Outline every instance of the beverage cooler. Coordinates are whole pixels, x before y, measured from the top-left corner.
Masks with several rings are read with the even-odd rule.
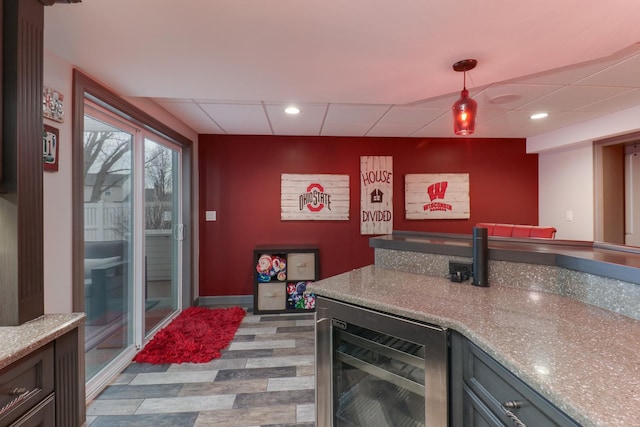
[[[317,311],[316,335],[317,425],[339,427],[385,427],[447,427],[448,365],[447,329],[398,317],[318,296],[316,307]]]

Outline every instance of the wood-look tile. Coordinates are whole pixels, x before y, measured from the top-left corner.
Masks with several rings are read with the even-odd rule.
[[[201,412],[196,421],[193,427],[229,427],[260,426],[265,424],[280,425],[292,424],[296,422],[296,410],[295,406],[289,405],[276,405],[264,407],[251,407],[236,409],[211,411]]]
[[[271,357],[273,354],[273,349],[255,349],[251,350],[237,350],[233,351],[227,350],[223,350],[221,353],[223,359],[238,358],[243,358],[245,359],[252,358]]]
[[[309,346],[301,347],[303,346],[296,346],[295,348],[291,348],[273,349],[273,357],[281,357],[288,358],[304,356],[310,356],[312,357],[315,353],[315,349],[314,345]]]
[[[242,322],[229,348],[222,351],[222,357],[204,364],[174,364],[158,365],[133,363],[87,407],[87,427],[121,426],[188,427],[197,426],[238,427],[315,427],[315,354],[314,333],[315,315],[311,313],[299,313],[272,315],[255,315],[249,312]]]
[[[277,391],[257,393],[241,393],[236,396],[233,407],[238,408],[268,407],[282,405],[295,405],[315,402],[315,390],[284,390],[282,391]]]
[[[281,340],[292,340],[309,339],[313,339],[313,334],[300,333],[290,332],[277,332],[279,333],[265,334],[258,334],[254,336],[255,341]]]
[[[277,329],[277,333],[289,333],[302,334],[307,333],[312,336],[313,336],[315,329],[313,325],[309,325],[311,326],[294,326],[278,327]]]
[[[96,399],[140,399],[158,397],[174,397],[178,395],[183,388],[183,384],[156,384],[152,385],[113,385],[106,388]]]
[[[96,417],[89,425],[89,419],[87,419],[87,425],[91,427],[139,427],[143,426],[164,427],[192,427],[194,424],[199,414],[198,412],[190,412],[192,413],[164,414],[134,415],[128,416],[104,416]]]
[[[133,362],[122,372],[129,374],[147,373],[152,372],[164,372],[168,370],[171,364],[161,364],[137,363]]]
[[[315,366],[313,365],[306,365],[304,366],[297,366],[296,369],[296,375],[299,376],[314,376],[315,374]]]
[[[289,321],[310,320],[314,320],[316,315],[312,314],[279,314],[277,315],[263,315],[260,320],[262,322],[274,322],[272,321],[278,322]]]
[[[267,391],[299,390],[306,390],[310,389],[313,390],[315,386],[314,376],[308,376],[304,377],[300,376],[295,377],[279,378],[270,378],[268,382]]]
[[[267,366],[265,367],[260,367],[256,368],[223,370],[218,371],[215,381],[232,381],[249,379],[264,378],[296,377],[296,371],[295,366]]]
[[[235,342],[231,343],[229,347],[229,351],[242,350],[265,349],[290,348],[294,348],[296,344],[295,340],[281,340],[266,340],[243,342]]]
[[[273,334],[277,332],[277,327],[269,324],[258,324],[254,325],[252,324],[249,326],[243,327],[239,327],[236,333],[236,337],[234,337],[234,342],[239,335],[246,335],[269,334]]]
[[[133,415],[142,403],[143,403],[144,399],[95,399],[87,406],[87,415]]]
[[[225,394],[248,393],[254,393],[267,391],[268,378],[259,378],[257,379],[225,381],[218,381],[210,383],[201,383],[185,384],[180,391],[178,396],[193,396],[206,395]]]
[[[275,357],[253,358],[247,360],[246,368],[280,367],[289,366],[313,365],[315,361],[313,354],[308,356],[291,356]]]
[[[181,412],[194,412],[209,411],[221,409],[228,409],[232,408],[235,400],[235,395],[230,394],[226,395],[202,396],[171,397],[173,398],[158,398],[144,399],[134,414],[174,413]]]
[[[167,371],[168,373],[177,372],[211,371],[223,369],[241,369],[245,367],[246,363],[246,359],[241,358],[227,359],[222,358],[220,359],[215,359],[206,363],[192,363],[172,364],[170,368]]]
[[[312,423],[311,426],[315,425],[316,414],[315,407],[315,403],[304,403],[296,406],[296,418],[297,422],[301,422]]]
[[[201,382],[210,382],[214,380],[218,372],[216,369],[211,371],[180,372],[146,373],[138,374],[130,383],[130,385],[168,384],[196,383]]]

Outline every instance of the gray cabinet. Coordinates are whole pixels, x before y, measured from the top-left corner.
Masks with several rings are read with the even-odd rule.
[[[560,426],[564,427],[579,426],[578,424],[478,347],[458,333],[451,333],[451,377],[452,385],[451,402],[452,426],[488,426],[497,427],[514,426],[519,427],[526,426],[533,427]]]

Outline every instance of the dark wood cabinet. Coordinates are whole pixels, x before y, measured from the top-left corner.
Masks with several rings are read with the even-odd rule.
[[[2,193],[0,197],[0,226],[2,238],[0,244],[0,303],[0,326],[14,326],[39,317],[44,313],[43,232],[43,169],[42,140],[43,127],[42,106],[44,5],[37,0],[4,1],[2,9],[2,55],[3,59],[2,74]]]
[[[319,257],[318,248],[314,246],[293,246],[263,245],[255,248],[253,257],[254,265],[254,314],[314,311],[315,307],[315,295],[306,291],[307,283],[319,280]]]
[[[0,370],[0,426],[39,426],[43,427],[54,426],[77,427],[82,425],[80,389],[78,350],[78,328],[76,327],[19,359]]]

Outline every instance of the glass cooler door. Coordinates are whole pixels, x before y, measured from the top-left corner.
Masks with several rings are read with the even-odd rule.
[[[383,426],[404,427],[425,426],[425,346],[403,339],[333,319],[333,398],[334,418],[333,423],[334,427],[359,426]]]

